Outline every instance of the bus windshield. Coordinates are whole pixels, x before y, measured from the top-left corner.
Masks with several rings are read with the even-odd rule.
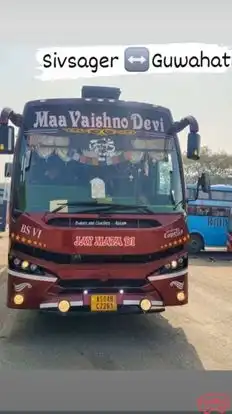
[[[18,166],[19,170],[15,175],[15,207],[21,211],[34,212],[42,212],[51,211],[61,203],[86,202],[96,199],[107,199],[114,203],[139,205],[144,204],[155,212],[172,212],[177,204],[176,211],[180,211],[182,207],[181,202],[183,198],[180,170],[174,138],[141,136],[109,134],[102,136],[93,133],[71,134],[40,134],[36,133],[24,135],[21,140]],[[67,208],[70,213],[78,211],[78,206]],[[61,213],[66,211],[61,209]]]

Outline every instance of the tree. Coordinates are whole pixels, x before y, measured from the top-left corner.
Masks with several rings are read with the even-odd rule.
[[[186,154],[187,153],[183,153],[183,160],[184,164],[185,178],[187,183],[196,183],[197,179],[202,172],[208,172],[210,176],[211,182],[213,184],[232,184],[232,154],[228,154],[225,152],[214,152],[205,146],[201,148],[201,157],[199,161],[194,161],[187,159]]]

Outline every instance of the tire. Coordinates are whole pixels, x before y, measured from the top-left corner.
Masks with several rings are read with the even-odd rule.
[[[204,249],[204,244],[203,240],[201,236],[197,234],[190,234],[190,239],[187,246],[188,252],[191,254],[196,254],[200,253],[200,251]]]

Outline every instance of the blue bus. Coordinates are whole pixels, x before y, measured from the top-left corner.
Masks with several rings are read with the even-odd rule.
[[[199,253],[199,252],[207,247],[216,248],[226,247],[230,212],[232,205],[232,185],[211,185],[211,189],[210,193],[204,193],[199,190],[198,198],[194,202],[196,191],[196,184],[189,184],[187,187],[188,209],[188,225],[190,236],[190,240],[188,246],[189,252],[193,254]]]

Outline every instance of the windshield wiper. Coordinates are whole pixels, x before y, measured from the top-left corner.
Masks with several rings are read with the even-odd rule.
[[[48,213],[56,213],[60,211],[65,207],[83,207],[92,207],[97,208],[97,211],[109,211],[114,209],[117,210],[133,210],[133,209],[137,211],[139,210],[148,214],[154,214],[154,211],[145,205],[134,205],[130,204],[128,205],[124,204],[112,203],[107,203],[95,201],[91,201],[87,202],[69,202],[60,204],[60,205]],[[89,208],[82,210],[81,209],[80,213],[86,213],[93,212],[93,209],[87,209]]]
[[[174,205],[173,209],[176,210],[181,204],[183,208],[184,204],[184,200],[183,199],[181,200]]]
[[[172,188],[173,187],[171,184],[170,195],[170,199],[173,206],[173,209],[174,211],[182,204],[183,207],[183,199],[178,202],[177,201],[176,203],[175,192]],[[170,180],[172,184],[173,176],[173,171],[170,171]]]
[[[13,215],[17,218],[21,215],[23,214],[29,216],[31,215],[27,212],[20,209],[14,208],[13,211]]]

